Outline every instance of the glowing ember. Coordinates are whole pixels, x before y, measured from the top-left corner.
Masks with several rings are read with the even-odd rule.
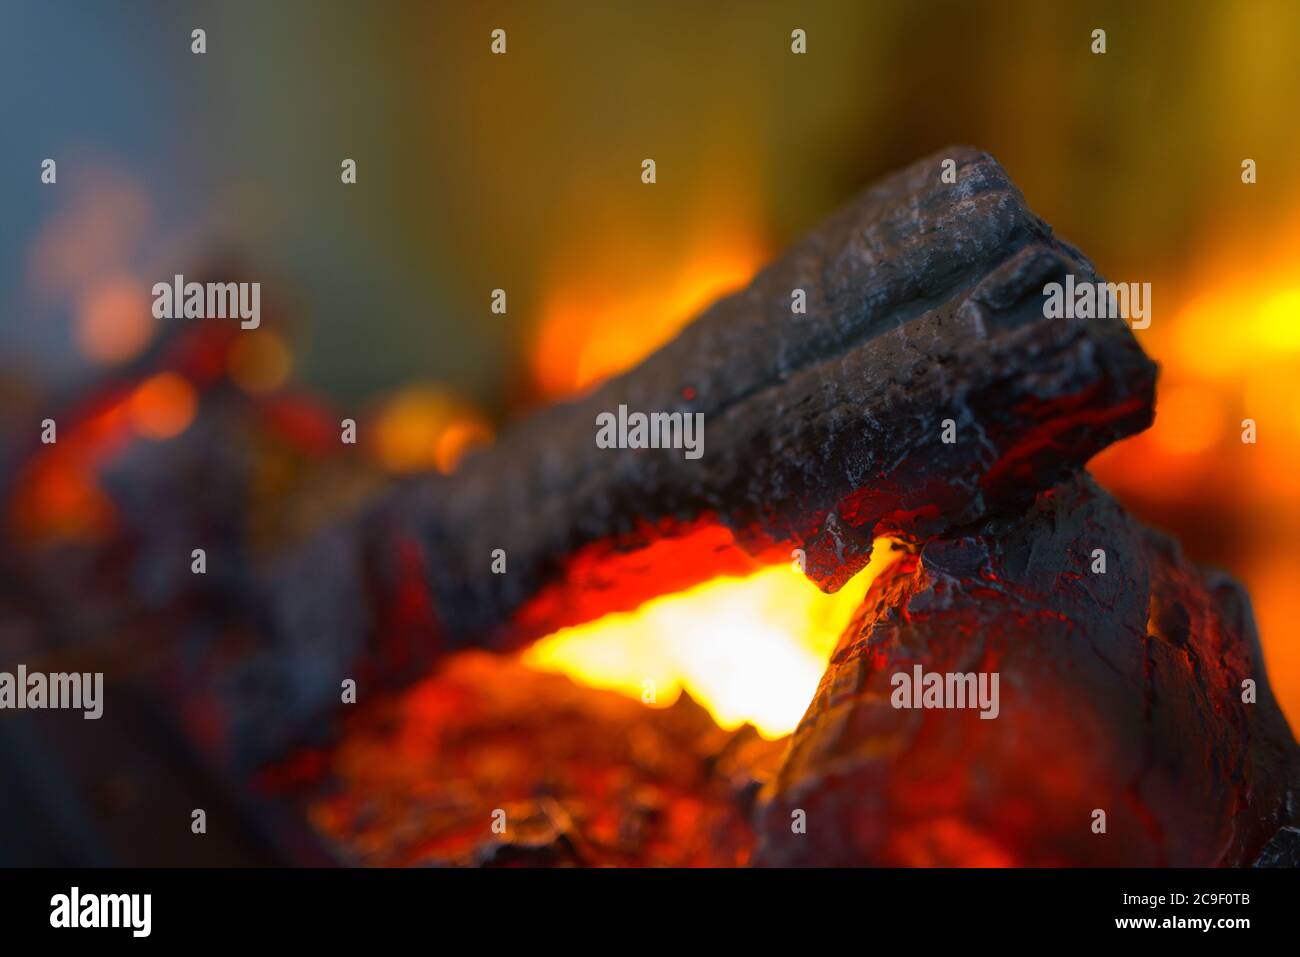
[[[749,721],[768,739],[791,733],[812,698],[836,642],[863,600],[870,582],[899,556],[888,539],[879,539],[869,565],[836,594],[826,595],[789,564],[771,567],[744,578],[721,577],[684,591],[651,600],[633,612],[613,614],[583,625],[563,629],[537,642],[523,656],[524,663],[540,670],[560,672],[584,685],[615,690],[660,708],[671,705],[683,689],[708,709],[720,725],[730,729]]]
[[[132,423],[139,434],[151,439],[162,440],[173,438],[186,430],[194,419],[197,405],[197,394],[190,382],[175,372],[164,372],[151,377],[139,386],[131,397],[129,409]]]

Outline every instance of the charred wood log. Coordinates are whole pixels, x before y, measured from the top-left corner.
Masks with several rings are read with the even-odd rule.
[[[860,615],[845,633],[778,774],[760,796],[758,861],[768,864],[999,865],[1242,865],[1251,863],[1280,826],[1295,822],[1300,750],[1272,696],[1246,596],[1234,581],[1197,570],[1166,537],[1142,527],[1085,477],[1044,493],[1021,519],[993,519],[960,535],[934,540],[874,582]],[[903,694],[918,668],[937,675],[998,674],[994,718],[941,696],[920,703]],[[803,834],[791,829],[796,811],[807,819]]]
[[[1150,424],[1155,369],[1120,320],[1044,318],[1042,287],[1067,275],[1096,278],[1088,261],[1052,236],[992,158],[970,149],[952,149],[908,167],[869,189],[761,273],[747,289],[716,304],[655,355],[585,398],[541,411],[451,476],[421,478],[270,560],[255,544],[241,507],[256,486],[249,409],[214,396],[185,436],[117,463],[107,482],[131,520],[80,590],[95,622],[69,622],[57,601],[49,606],[49,634],[153,636],[170,649],[153,664],[196,729],[242,764],[256,762],[319,729],[321,716],[337,708],[342,678],[387,686],[425,675],[443,651],[472,644],[507,650],[547,632],[730,572],[803,552],[807,573],[831,591],[864,566],[879,534],[916,541],[1023,504],[1111,442]],[[619,410],[703,415],[704,454],[691,460],[679,449],[597,448],[597,416]],[[184,556],[199,543],[209,551],[207,575],[191,576]],[[941,158],[957,160],[957,183],[940,182]],[[62,558],[50,564],[62,587],[69,566]],[[807,314],[792,312],[793,292],[806,295]]]
[[[556,628],[631,607],[649,598],[802,550],[809,577],[832,591],[867,563],[874,536],[918,539],[1024,503],[1115,440],[1146,427],[1151,420],[1155,369],[1121,320],[1044,318],[1042,287],[1065,276],[1096,278],[1083,256],[1056,240],[990,156],[957,148],[958,183],[939,181],[940,156],[925,159],[868,190],[757,276],[749,288],[716,304],[655,355],[584,399],[550,408],[524,422],[450,478],[421,479],[344,527],[335,527],[283,565],[269,589],[270,620],[251,679],[269,692],[268,706],[235,708],[260,735],[284,725],[287,686],[305,709],[325,707],[333,686],[308,687],[302,676],[356,660],[381,673],[416,672],[438,649],[473,644],[509,649]],[[703,457],[689,460],[680,450],[597,448],[597,416],[620,408],[704,415]],[[791,314],[794,290],[807,293],[807,315]]]
[[[991,156],[956,148],[957,183],[940,182],[941,155],[924,159],[870,188],[761,272],[748,288],[715,304],[655,355],[585,398],[550,408],[527,420],[449,479],[424,481],[370,518],[370,537],[392,580],[403,541],[415,553],[445,640],[506,646],[742,566],[748,556],[788,556],[802,548],[809,577],[833,591],[866,565],[876,536],[918,539],[976,520],[998,507],[1020,507],[1110,443],[1150,425],[1155,370],[1122,320],[1044,318],[1043,286],[1068,274],[1095,281],[1093,268],[1077,251],[1055,240]],[[597,448],[597,417],[621,409],[703,415],[705,438],[700,459],[687,458],[681,450]],[[510,572],[494,575],[493,550],[503,550]],[[791,313],[794,292],[806,294],[807,315]]]

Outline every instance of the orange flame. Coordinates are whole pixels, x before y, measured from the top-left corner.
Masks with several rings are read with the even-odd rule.
[[[661,271],[669,277],[666,281],[646,281],[655,270],[639,270],[630,276],[626,264],[621,270],[601,272],[602,278],[571,282],[555,289],[543,304],[541,326],[534,357],[534,374],[546,396],[562,396],[581,391],[632,366],[675,335],[699,311],[718,298],[745,285],[766,258],[767,250],[747,230],[700,240],[695,253]]]
[[[137,387],[130,400],[129,410],[132,423],[138,433],[150,439],[161,440],[173,438],[186,430],[194,419],[197,407],[197,392],[188,380],[175,372],[164,372],[153,376]]]
[[[869,585],[899,554],[888,539],[879,539],[868,566],[837,593],[826,596],[793,565],[770,566],[744,578],[720,577],[681,592],[653,599],[632,612],[612,614],[583,625],[562,629],[532,645],[523,655],[524,663],[535,669],[564,673],[580,684],[618,691],[655,707],[671,706],[683,689],[707,708],[722,727],[734,728],[748,721],[770,740],[792,732],[814,694],[837,640],[863,601]]]

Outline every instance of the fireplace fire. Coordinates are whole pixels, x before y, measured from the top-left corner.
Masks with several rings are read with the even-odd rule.
[[[523,654],[523,663],[536,669],[564,674],[581,684],[619,691],[653,706],[670,706],[681,690],[703,705],[720,725],[728,730],[748,722],[765,738],[776,739],[792,733],[811,699],[836,641],[862,603],[872,579],[900,555],[888,540],[876,543],[871,564],[837,592],[827,596],[806,579],[796,562],[767,568],[746,577],[721,577],[645,603],[634,611],[609,614],[586,624],[564,628],[533,643]]]
[[[103,668],[120,693],[181,719],[205,785],[239,806],[282,860],[392,865],[1246,865],[1294,857],[1300,751],[1270,689],[1247,597],[1233,581],[1190,564],[1175,542],[1142,526],[1085,473],[1091,457],[1152,423],[1156,370],[1123,318],[1047,314],[1042,292],[1050,283],[1101,283],[1083,254],[1056,238],[989,155],[954,147],[882,180],[635,366],[516,424],[486,447],[487,427],[469,411],[435,400],[466,441],[432,463],[398,449],[403,467],[439,466],[395,483],[332,441],[332,418],[309,400],[240,393],[228,388],[228,330],[182,329],[136,365],[141,384],[107,390],[66,418],[58,452],[34,451],[9,497],[20,559],[4,607],[39,633],[25,652],[79,671],[87,660],[121,665],[125,635],[134,669]],[[193,408],[172,442],[114,458],[145,384],[162,374],[191,383]],[[597,437],[629,408],[702,424],[708,439],[686,450]],[[74,564],[34,545],[51,514],[76,515],[89,547]],[[230,522],[256,496],[297,505],[256,521]],[[274,449],[276,474],[256,471],[243,447]],[[203,575],[175,558],[204,542]],[[54,598],[71,579],[84,599],[73,609]],[[938,176],[941,159],[956,158],[956,183]]]

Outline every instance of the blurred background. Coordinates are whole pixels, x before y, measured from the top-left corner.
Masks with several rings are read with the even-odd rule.
[[[0,199],[0,465],[15,470],[46,412],[125,378],[108,418],[83,417],[82,444],[60,440],[62,457],[9,512],[30,539],[94,538],[112,533],[112,509],[97,495],[93,465],[110,425],[114,443],[170,441],[188,428],[201,387],[188,372],[135,373],[167,325],[150,317],[152,282],[232,260],[263,285],[263,324],[222,354],[226,374],[248,394],[291,404],[299,396],[366,421],[364,453],[386,473],[452,469],[461,454],[531,407],[580,391],[639,360],[712,299],[743,284],[764,262],[878,176],[953,142],[991,151],[1040,214],[1113,280],[1153,283],[1153,322],[1138,338],[1163,367],[1155,428],[1100,455],[1094,470],[1141,517],[1174,533],[1194,559],[1226,568],[1250,589],[1275,690],[1294,727],[1300,724],[1300,390],[1300,130],[1297,2],[766,2],[619,4],[573,3],[54,3],[5,0],[0,10]],[[490,55],[490,31],[507,30],[507,55]],[[790,54],[792,29],[807,31],[807,55]],[[39,182],[44,158],[57,159],[57,185]],[[357,161],[357,185],[339,183],[344,158]],[[657,184],[640,183],[642,159],[657,161]],[[492,289],[507,290],[507,314],[490,312]],[[206,30],[207,54],[192,55],[190,31]],[[1257,422],[1257,444],[1241,443],[1242,419]],[[1258,183],[1242,184],[1241,162],[1256,161]],[[1095,28],[1106,29],[1107,53],[1090,52]]]

